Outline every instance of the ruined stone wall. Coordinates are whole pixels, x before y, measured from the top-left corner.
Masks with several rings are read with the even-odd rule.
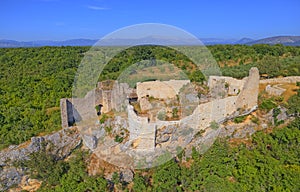
[[[176,96],[179,92],[183,85],[187,84],[191,81],[187,80],[172,80],[168,81],[161,81],[141,82],[143,83],[138,82],[137,85],[137,94],[138,98],[146,97],[147,96],[151,96],[155,98],[161,99],[176,98]]]
[[[70,100],[71,99],[64,98],[60,100],[61,119],[61,122],[62,128],[66,128],[72,125],[74,122],[75,121],[73,113],[73,106]]]
[[[84,98],[72,98],[73,110],[73,115],[75,119],[76,123],[83,122],[87,123],[90,121],[92,121],[97,118],[97,112],[95,108],[96,104],[95,103],[95,89],[91,91],[90,91],[86,94]]]
[[[270,86],[272,85],[267,85],[265,89],[267,93],[271,95],[278,96],[282,95],[282,94],[287,90],[280,87],[278,85]]]
[[[236,104],[237,109],[249,110],[257,106],[258,97],[259,87],[259,72],[257,68],[256,67],[252,67],[249,72],[249,76],[246,78],[245,79],[245,83],[243,87],[243,88],[239,94],[237,99]]]
[[[191,80],[171,80],[167,81],[161,81],[171,87],[176,93],[177,94],[178,94],[181,88],[185,85],[191,82],[189,81]]]
[[[221,76],[210,76],[208,80],[208,84],[210,91],[210,92],[214,99],[215,98],[223,98],[229,95],[238,95],[241,90],[242,89],[245,82],[245,79],[239,80],[231,77]]]
[[[219,99],[212,100],[211,102],[200,104],[194,111],[192,115],[187,117],[182,120],[182,123],[194,125],[200,125],[200,127],[205,128],[213,121],[219,122],[223,121],[226,117],[230,116],[239,109],[250,110],[257,106],[257,102],[259,81],[259,73],[257,68],[250,68],[249,76],[240,81],[230,77],[209,77],[209,85],[211,89],[215,88],[220,80],[228,84],[229,93],[235,93],[239,96],[231,96]],[[131,127],[141,128],[143,125],[149,123],[147,118],[138,117],[133,111],[128,109],[128,96],[132,91],[126,83],[121,83],[115,82],[113,86],[105,87],[100,83],[97,88],[91,91],[83,98],[77,98],[70,101],[66,99],[61,100],[62,127],[68,127],[72,121],[79,121],[97,118],[96,113],[95,106],[99,104],[103,104],[102,112],[108,112],[113,109],[117,111],[124,110],[124,109],[128,110],[130,124],[136,124]],[[137,94],[139,98],[143,97],[147,95],[162,99],[176,97],[181,87],[190,82],[185,80],[162,81],[137,83]],[[131,130],[134,136],[137,130]],[[238,88],[239,92],[235,92]]]
[[[156,125],[152,123],[148,123],[148,118],[146,117],[141,117],[137,116],[133,109],[134,108],[130,105],[127,106],[128,116],[128,120],[129,126],[128,131],[130,132],[130,136],[129,140],[134,143],[135,144],[133,144],[136,150],[141,151],[149,151],[154,150],[155,146],[155,139]]]
[[[110,83],[111,83],[110,87],[106,86],[105,89],[103,83],[101,82],[98,83],[98,87],[96,89],[97,94],[96,95],[95,102],[97,105],[101,104],[102,106],[101,113],[106,113],[112,110],[121,111],[127,110],[126,109],[128,101],[128,97],[132,90],[127,83],[118,83],[116,80],[115,82],[111,81]]]
[[[89,92],[88,92],[84,98],[64,98],[60,100],[61,118],[62,123],[62,127],[65,128],[70,126],[76,123],[84,121],[87,122],[93,119],[93,120],[97,118],[97,112],[95,108],[95,89]]]
[[[62,128],[66,128],[69,127],[68,122],[68,118],[67,107],[66,100],[67,100],[66,98],[62,98],[61,100],[60,98],[60,106],[61,118],[61,122]]]
[[[287,77],[278,78],[268,79],[264,79],[259,81],[259,83],[264,84],[273,84],[288,83],[293,83],[300,82],[300,76],[291,76]]]
[[[211,122],[215,121],[215,122],[219,123],[223,121],[228,117],[232,115],[236,112],[236,104],[237,96],[233,96],[222,99],[218,99],[207,103],[199,104],[195,110],[194,110],[193,114],[184,118],[179,121],[183,125],[187,125],[192,128],[196,130],[206,129],[206,128],[210,126]]]
[[[132,94],[133,90],[133,89],[129,87],[130,86],[126,83],[120,83],[116,82],[112,91],[111,98],[111,103],[112,109],[114,109],[119,112],[122,111],[126,111],[128,103],[128,98],[131,92]]]

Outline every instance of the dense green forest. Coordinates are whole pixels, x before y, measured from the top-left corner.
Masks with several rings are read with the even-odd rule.
[[[116,79],[120,76],[121,72],[127,68],[131,65],[143,60],[150,60],[145,67],[156,66],[158,61],[161,60],[167,63],[172,63],[177,67],[182,69],[187,76],[194,81],[203,81],[204,77],[201,73],[197,72],[197,67],[187,56],[176,50],[165,46],[145,45],[147,46],[137,46],[131,47],[119,53],[111,59],[105,67],[99,79],[99,80],[112,79]],[[200,77],[198,78],[194,75],[198,74]]]
[[[65,97],[71,97],[71,90],[77,67],[85,53],[90,48],[86,47],[42,47],[40,48],[22,48],[0,49],[0,139],[0,149],[6,147],[10,144],[18,144],[27,140],[36,135],[49,132],[60,129],[60,118],[59,99]]]
[[[18,144],[27,140],[31,137],[42,133],[46,133],[60,129],[60,119],[59,102],[60,98],[71,97],[72,85],[77,68],[81,60],[90,47],[42,47],[38,48],[0,48],[0,149],[6,147],[11,144]],[[273,46],[267,45],[255,45],[251,46],[239,45],[217,45],[207,47],[220,65],[224,66],[221,72],[225,75],[241,78],[247,75],[248,71],[251,66],[257,66],[260,70],[261,74],[267,74],[271,77],[277,76],[300,75],[300,47],[293,47],[278,45]],[[172,49],[158,46],[143,46],[131,48],[122,52],[111,60],[104,70],[102,78],[115,78],[120,72],[117,70],[122,70],[132,63],[142,59],[150,59],[154,58],[164,60],[177,66],[186,71],[190,79],[194,81],[203,81],[204,77],[199,71],[195,70],[194,65],[187,57]],[[233,66],[223,65],[232,61],[237,63]]]
[[[242,78],[248,75],[249,69],[252,67],[258,67],[260,74],[267,78],[271,78],[281,76],[292,76],[300,74],[300,47],[292,47],[280,45],[279,44],[274,46],[266,45],[255,45],[251,46],[241,45],[222,45],[210,46],[208,47],[214,57],[222,68],[222,75],[229,76],[237,78]]]

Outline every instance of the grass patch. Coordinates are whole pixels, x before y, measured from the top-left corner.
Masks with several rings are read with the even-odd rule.
[[[238,116],[240,117],[235,117],[234,120],[235,123],[240,123],[244,122],[247,116]]]

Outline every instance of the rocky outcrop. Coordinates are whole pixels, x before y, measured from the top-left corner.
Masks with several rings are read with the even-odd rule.
[[[120,174],[121,181],[127,182],[128,183],[132,181],[134,176],[133,172],[129,169],[123,169]]]
[[[285,121],[285,120],[289,119],[289,117],[287,113],[287,109],[283,107],[279,106],[278,107],[271,110],[263,117],[267,120],[268,120],[268,122],[272,123],[272,125],[280,124],[280,123]]]
[[[15,168],[16,167],[12,167],[6,166],[8,167],[0,168],[0,191],[4,191],[8,189],[8,188],[12,186],[20,183],[24,174],[24,170]]]
[[[55,155],[58,159],[62,159],[68,156],[74,149],[80,145],[81,141],[81,137],[76,127],[68,128],[49,135],[36,137],[32,137],[30,142],[26,144],[22,144],[17,146],[10,146],[9,148],[5,149],[0,152],[0,191],[7,190],[10,186],[15,185],[20,183],[23,175],[24,175],[24,168],[18,168],[14,167],[14,163],[20,161],[28,160],[31,153],[36,152],[40,150],[45,149],[50,153]]]
[[[258,126],[257,125],[251,122],[249,123],[243,123],[227,125],[222,125],[221,128],[219,135],[219,137],[240,138],[244,138],[248,136],[251,136],[256,130],[254,129]]]
[[[83,135],[83,144],[89,148],[90,149],[95,149],[97,146],[97,137],[92,135]]]
[[[287,90],[282,88],[281,89],[280,84],[276,84],[278,85],[272,85],[274,86],[268,85],[266,86],[265,91],[270,95],[279,96],[283,94],[283,93]]]

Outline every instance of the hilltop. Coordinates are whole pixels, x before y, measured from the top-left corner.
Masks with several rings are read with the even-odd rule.
[[[247,45],[260,44],[268,44],[272,45],[277,44],[281,44],[291,46],[299,46],[300,44],[300,36],[277,36],[273,37],[265,38],[253,41],[248,42],[246,43]]]

